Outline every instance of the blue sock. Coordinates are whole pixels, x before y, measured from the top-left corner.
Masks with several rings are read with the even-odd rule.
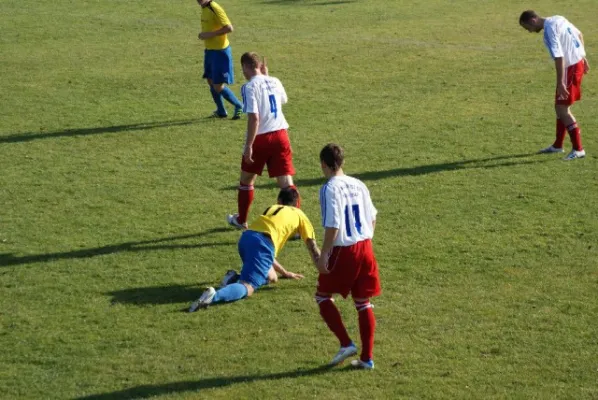
[[[237,108],[241,108],[243,107],[242,103],[238,100],[231,89],[227,87],[225,87],[221,92],[222,97]]]
[[[222,95],[217,92],[214,88],[210,86],[210,91],[214,101],[217,107],[217,113],[222,116],[226,115],[227,113],[222,99]]]
[[[212,303],[231,302],[239,300],[247,296],[248,291],[244,284],[238,283],[235,283],[228,285],[223,288],[218,290],[213,298]]]

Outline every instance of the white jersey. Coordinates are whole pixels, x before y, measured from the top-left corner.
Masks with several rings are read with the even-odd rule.
[[[343,175],[330,178],[320,191],[320,200],[323,228],[337,228],[339,231],[333,246],[349,246],[361,241],[373,238],[374,229],[373,223],[376,219],[377,211],[371,200],[369,191],[363,182],[350,176]]]
[[[288,129],[289,126],[282,111],[282,105],[287,103],[288,99],[284,88],[280,80],[274,77],[263,75],[256,75],[252,79],[242,86],[241,91],[243,102],[243,112],[258,114],[259,123],[257,133],[258,135],[283,129]]]
[[[564,17],[560,16],[554,16],[545,19],[544,28],[544,43],[553,59],[563,57],[566,67],[576,64],[586,56],[584,46],[580,37],[580,31]]]

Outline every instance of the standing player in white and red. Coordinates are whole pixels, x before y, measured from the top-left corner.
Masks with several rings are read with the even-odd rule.
[[[285,89],[279,79],[269,76],[265,59],[261,61],[259,55],[253,52],[247,52],[242,55],[241,62],[243,73],[248,82],[242,86],[243,110],[247,115],[247,126],[246,139],[242,158],[240,182],[238,189],[238,214],[227,215],[227,221],[230,225],[239,229],[246,229],[249,210],[254,198],[254,185],[257,175],[261,175],[265,165],[267,166],[269,176],[276,178],[278,185],[281,189],[297,189],[292,178],[295,172],[292,160],[292,151],[287,130],[289,126],[282,111],[282,105],[287,103],[288,99]],[[300,205],[300,199],[297,204],[298,209]]]
[[[344,158],[343,148],[335,144],[328,144],[320,151],[320,160],[323,173],[328,180],[320,191],[320,200],[323,225],[325,229],[324,241],[317,265],[319,272],[316,300],[319,306],[321,316],[340,342],[340,350],[331,361],[330,365],[339,364],[347,358],[357,353],[357,348],[350,338],[331,295],[339,293],[345,299],[350,292],[358,313],[359,326],[362,348],[360,358],[352,361],[352,365],[359,368],[374,369],[373,354],[374,336],[376,321],[369,298],[380,295],[381,289],[377,263],[374,254],[372,244],[377,211],[372,202],[367,187],[358,179],[345,175],[342,169]]]
[[[552,145],[539,151],[542,153],[562,153],[565,135],[569,132],[573,148],[564,160],[571,160],[585,157],[585,151],[582,146],[580,129],[576,120],[570,110],[571,105],[581,98],[581,86],[583,75],[589,71],[589,65],[586,58],[582,33],[563,16],[554,16],[545,18],[541,17],[533,10],[527,10],[522,13],[519,20],[520,25],[529,32],[539,32],[544,30],[544,43],[555,63],[556,73],[556,93],[555,97],[556,125],[556,140]]]

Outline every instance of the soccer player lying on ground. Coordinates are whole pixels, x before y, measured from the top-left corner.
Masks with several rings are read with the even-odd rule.
[[[317,263],[320,253],[315,240],[315,234],[313,226],[305,214],[296,206],[299,195],[296,189],[283,189],[279,192],[277,204],[269,207],[243,232],[238,243],[238,251],[243,263],[237,282],[237,275],[235,271],[228,271],[217,292],[213,287],[208,287],[197,301],[191,305],[189,312],[193,312],[200,308],[205,308],[212,304],[236,301],[252,295],[258,288],[270,282],[276,282],[278,272],[282,278],[293,279],[302,279],[302,275],[287,271],[274,259],[289,239],[298,231],[305,244],[315,265]]]

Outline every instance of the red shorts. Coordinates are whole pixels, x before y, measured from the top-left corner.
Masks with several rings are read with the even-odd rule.
[[[365,240],[350,246],[344,247],[334,247],[328,261],[329,274],[320,274],[318,280],[317,291],[321,293],[341,294],[345,299],[350,292],[353,298],[368,298],[380,295],[381,289],[377,263],[374,254],[371,240]]]
[[[292,161],[292,151],[286,128],[281,130],[258,135],[256,137],[252,147],[253,151],[253,164],[248,164],[242,159],[241,167],[242,171],[256,174],[261,176],[265,165],[267,165],[269,177],[276,177],[295,174],[295,170]]]
[[[566,70],[566,80],[567,90],[569,91],[569,95],[567,99],[559,99],[557,94],[555,96],[555,104],[562,105],[572,105],[576,101],[581,99],[581,86],[582,80],[584,73],[584,64],[583,60],[576,64],[569,66]]]

